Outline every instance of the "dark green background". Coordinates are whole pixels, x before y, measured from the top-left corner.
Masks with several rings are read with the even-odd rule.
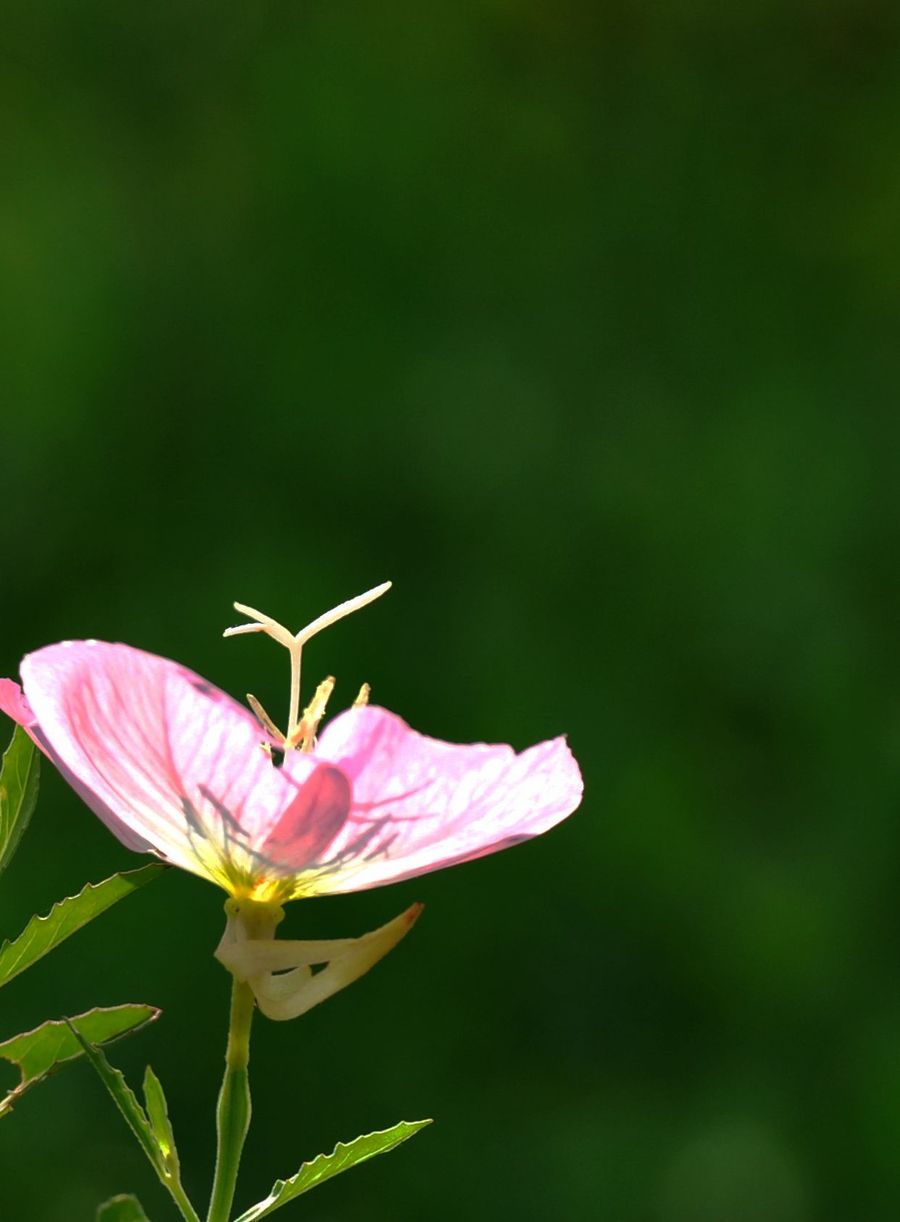
[[[254,1053],[256,1117],[238,1200],[245,1206],[310,1155],[360,1131],[432,1114],[438,1123],[399,1152],[340,1179],[282,1215],[315,1221],[886,1222],[900,1209],[900,588],[897,382],[900,377],[900,16],[893,0],[819,0],[407,3],[9,0],[0,49],[1,673],[14,674],[22,652],[65,637],[115,638],[180,659],[238,695],[249,689],[277,709],[286,695],[285,661],[267,641],[219,639],[237,597],[296,624],[389,576],[396,589],[308,649],[307,682],[335,672],[337,708],[368,678],[378,700],[440,738],[530,743],[566,730],[587,777],[583,809],[548,837],[497,857],[379,891],[292,906],[287,936],[360,934],[421,898],[428,910],[412,936],[364,981],[294,1024],[258,1023]],[[228,978],[211,956],[222,926],[220,893],[174,872],[106,917],[2,993],[0,1035],[97,1003],[148,1000],[166,1009],[160,1024],[115,1051],[134,1080],[149,1058],[167,1086],[190,1188],[205,1190],[212,1156],[212,1112],[223,1047]],[[155,1222],[174,1216],[96,1080],[80,1065],[28,1097],[0,1130],[0,1213],[16,1222],[88,1222],[105,1195],[135,1189]],[[0,890],[2,932],[105,872],[137,864],[48,770],[35,824]]]

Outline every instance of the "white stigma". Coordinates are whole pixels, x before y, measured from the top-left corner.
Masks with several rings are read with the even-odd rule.
[[[293,746],[301,725],[300,708],[300,684],[302,648],[314,636],[337,621],[369,604],[387,592],[392,583],[387,581],[354,598],[346,601],[315,619],[296,633],[292,633],[281,624],[270,617],[247,605],[237,602],[233,604],[235,609],[253,621],[226,629],[222,636],[229,637],[249,633],[264,632],[288,649],[291,661],[291,687],[288,726],[285,738],[285,747]],[[273,724],[266,714],[264,723],[269,729]],[[258,701],[253,700],[252,705],[258,705]]]

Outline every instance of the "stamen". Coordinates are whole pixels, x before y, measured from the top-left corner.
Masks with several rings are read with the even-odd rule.
[[[335,681],[334,677],[329,676],[319,684],[312,700],[305,710],[296,734],[289,745],[297,747],[302,751],[308,752],[313,749],[318,726],[325,713],[328,700],[335,686]]]
[[[352,708],[363,707],[368,704],[371,692],[371,686],[367,683],[363,683],[356,698],[353,702]]]
[[[251,709],[264,729],[279,743],[284,743],[285,736],[280,730],[255,696],[247,692],[246,699]]]
[[[304,750],[311,750],[316,728],[324,713],[324,707],[334,683],[333,678],[322,683],[301,720],[299,716],[302,647],[314,636],[327,627],[378,598],[390,589],[392,583],[388,581],[352,599],[346,601],[322,615],[294,634],[277,621],[248,605],[234,602],[235,609],[253,621],[226,629],[222,635],[228,637],[250,633],[264,632],[289,650],[291,665],[291,681],[289,715],[286,735],[282,735],[275,724],[255,698],[248,695],[248,702],[265,729],[284,743],[286,749],[299,746]],[[363,685],[355,704],[364,704],[368,699],[368,685]],[[311,722],[310,713],[317,711],[315,722]],[[331,685],[322,697],[321,693],[329,682]]]

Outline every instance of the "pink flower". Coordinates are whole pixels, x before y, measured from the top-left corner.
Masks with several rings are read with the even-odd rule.
[[[370,888],[483,856],[548,830],[578,807],[582,790],[579,770],[562,737],[516,754],[509,745],[453,745],[416,733],[398,716],[380,707],[353,707],[331,721],[310,751],[288,750],[279,768],[255,717],[226,694],[179,664],[122,644],[87,641],[54,644],[26,656],[21,667],[23,687],[0,679],[0,709],[25,727],[89,806],[128,847],[152,851],[165,860],[219,884],[234,896],[277,900]]]
[[[265,630],[292,650],[292,696],[288,732],[283,736],[253,698],[259,719],[213,685],[177,663],[122,644],[78,640],[48,646],[26,656],[21,665],[22,686],[0,679],[0,709],[24,726],[87,804],[128,847],[152,853],[223,887],[235,899],[277,904],[294,898],[370,888],[483,856],[545,832],[572,812],[580,802],[582,785],[578,766],[561,737],[516,753],[507,745],[454,745],[419,734],[387,709],[358,704],[334,718],[317,739],[315,734],[333,680],[325,681],[301,719],[298,714],[300,649],[314,632],[384,591],[384,586],[336,609],[294,636],[268,618],[241,607],[257,621],[230,632]]]

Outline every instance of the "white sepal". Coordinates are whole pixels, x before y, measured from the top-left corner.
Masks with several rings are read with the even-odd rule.
[[[280,941],[248,937],[245,924],[238,915],[229,918],[224,935],[215,953],[216,957],[238,980],[245,981],[251,986],[263,1015],[275,1020],[287,1020],[299,1016],[362,976],[403,938],[420,914],[423,905],[417,903],[385,925],[358,938],[320,941]],[[321,965],[321,970],[313,974],[312,967]]]

